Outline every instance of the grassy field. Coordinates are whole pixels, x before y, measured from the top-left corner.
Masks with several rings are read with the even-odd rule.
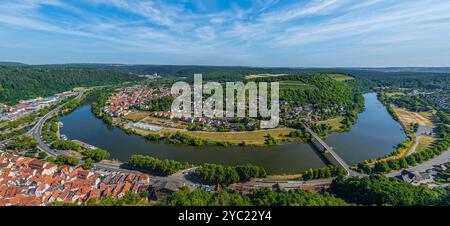
[[[434,113],[433,115],[432,111],[428,111],[426,112],[418,112],[418,114],[427,119],[430,121],[431,125],[435,125],[433,123],[435,115],[434,117]]]
[[[422,112],[418,113],[416,112],[412,112],[402,108],[394,108],[394,110],[398,116],[401,122],[405,128],[409,128],[410,124],[413,123],[418,123],[419,125],[428,126],[432,126],[434,125],[432,121],[432,113],[430,112]]]
[[[263,78],[271,77],[275,77],[284,76],[288,74],[252,74],[254,75],[249,75],[245,76],[245,79]]]
[[[386,93],[386,95],[390,97],[397,96],[402,96],[406,95],[402,92],[389,92],[391,93]]]
[[[280,89],[295,89],[306,90],[315,89],[316,87],[312,85],[306,84],[302,82],[296,81],[280,81]]]
[[[141,111],[135,111],[137,112],[133,112],[127,115],[122,117],[123,119],[130,120],[135,122],[140,121],[147,117],[150,113],[151,112]]]
[[[347,76],[349,75],[339,74],[328,74],[329,77],[337,81],[344,81],[353,80],[354,78],[355,77]]]
[[[268,175],[265,179],[265,181],[288,181],[297,180],[303,175],[301,174],[292,174],[288,175]]]
[[[229,142],[233,144],[240,144],[244,142],[248,145],[264,145],[265,140],[265,136],[270,135],[277,139],[286,139],[289,137],[286,137],[290,132],[296,130],[289,128],[279,128],[267,130],[263,130],[243,132],[216,132],[194,131],[189,131],[181,129],[167,128],[157,132],[148,131],[140,129],[132,128],[139,134],[145,136],[151,134],[157,134],[161,135],[170,134],[174,134],[177,132],[187,135],[194,138],[205,139],[216,141]]]
[[[423,136],[419,138],[419,142],[416,148],[415,152],[420,152],[425,150],[433,144],[436,140],[436,138],[435,137],[427,136]]]
[[[149,116],[140,121],[152,124],[159,125],[165,127],[181,129],[186,129],[190,124],[186,122],[178,121],[179,122],[174,122],[170,120],[166,119],[162,119],[154,117]]]
[[[345,118],[343,117],[335,117],[337,118],[328,119],[330,120],[319,121],[318,124],[330,124],[328,125],[332,126],[332,130],[338,132],[336,131],[340,131],[342,130],[341,128],[342,124],[341,121]]]

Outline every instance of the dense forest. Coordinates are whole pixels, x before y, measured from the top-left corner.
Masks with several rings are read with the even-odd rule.
[[[254,79],[255,82],[272,82],[277,81],[284,82],[295,81],[298,85],[298,81],[312,88],[292,88],[280,89],[280,99],[288,101],[291,103],[296,103],[300,105],[310,104],[318,108],[328,108],[336,105],[345,107],[347,111],[358,111],[364,107],[364,100],[360,93],[355,91],[351,86],[344,82],[337,81],[322,73],[302,73],[304,74],[288,75],[289,76],[260,78]]]
[[[52,65],[55,67],[87,67],[111,70],[125,73],[142,75],[145,74],[156,74],[163,76],[192,77],[194,73],[199,73],[203,74],[205,80],[226,81],[242,80],[246,75],[257,74],[295,74],[308,72],[319,73],[341,73],[351,75],[359,79],[348,82],[357,86],[366,88],[380,85],[410,88],[418,87],[429,88],[439,88],[450,89],[450,77],[448,68],[414,68],[414,71],[410,68],[373,68],[369,69],[359,68],[303,68],[273,67],[217,66],[176,65],[122,65],[118,64],[114,65],[110,64],[73,64],[69,65]]]
[[[416,88],[435,89],[439,89],[450,90],[450,74],[446,73],[436,73],[414,72],[383,72],[371,70],[349,70],[348,73],[357,77],[367,79],[374,82],[378,85],[397,88]]]
[[[41,96],[43,97],[52,95],[56,93],[63,92],[81,86],[91,86],[115,84],[130,81],[134,81],[139,79],[137,76],[123,73],[95,69],[59,67],[61,68],[29,66],[15,67],[0,66],[0,103],[13,104],[24,99],[29,99]]]
[[[262,189],[253,190],[250,195],[246,196],[241,195],[233,191],[223,189],[221,192],[212,193],[201,190],[195,190],[190,193],[187,189],[183,189],[171,195],[165,200],[160,203],[161,205],[170,206],[345,206],[350,205],[341,199],[333,197],[326,193],[322,194],[318,194],[307,191],[301,190],[280,191],[278,192],[266,188]]]
[[[442,188],[431,189],[424,186],[414,186],[410,184],[403,183],[394,178],[387,178],[381,175],[370,175],[372,176],[361,178],[356,178],[356,177],[347,179],[340,177],[334,180],[330,188],[332,193],[350,203],[353,203],[361,205],[383,205],[406,206],[418,206],[441,205],[450,205],[450,190]]]

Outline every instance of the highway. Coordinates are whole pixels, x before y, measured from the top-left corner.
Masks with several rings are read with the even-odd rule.
[[[56,156],[61,154],[65,155],[69,155],[71,154],[65,151],[51,149],[44,141],[41,136],[42,128],[45,122],[52,117],[60,110],[66,105],[62,104],[49,112],[47,114],[40,118],[36,124],[26,135],[31,136],[37,140],[39,142],[38,147],[40,150],[52,156]],[[76,99],[80,99],[83,95],[85,90],[81,90],[77,96]]]

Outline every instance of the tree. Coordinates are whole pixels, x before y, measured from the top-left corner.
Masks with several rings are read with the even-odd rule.
[[[150,156],[136,155],[132,155],[127,163],[130,166],[140,169],[145,169],[157,173],[164,175],[169,175],[174,173],[180,170],[185,169],[191,167],[191,165],[187,163],[182,163],[177,161],[171,160],[161,160]]]
[[[85,160],[82,166],[84,169],[89,170],[87,169],[92,169],[94,165],[94,160],[93,160],[90,158],[89,158]]]
[[[52,156],[48,156],[46,160],[49,162],[54,162],[55,160],[56,159]]]
[[[400,167],[398,160],[394,159],[393,160],[389,160],[388,163],[389,169],[393,170],[397,170],[401,168]]]
[[[38,145],[39,144],[37,140],[31,137],[27,137],[23,136],[13,140],[13,141],[9,143],[8,148],[15,150],[30,150],[36,148]]]
[[[48,96],[69,90],[76,87],[85,86],[93,86],[118,84],[129,81],[143,80],[134,74],[121,73],[112,71],[100,70],[92,68],[56,67],[38,66],[16,67],[8,67],[0,66],[0,81],[1,87],[0,98],[0,102],[8,104],[14,104],[21,100],[29,99],[41,96]]]
[[[265,138],[265,144],[268,145],[274,145],[278,144],[278,142],[274,137],[269,134],[267,134]]]
[[[47,153],[43,152],[39,152],[38,154],[38,158],[40,159],[44,159],[48,156]]]
[[[387,162],[386,161],[383,161],[376,163],[374,169],[375,172],[383,173],[385,172],[389,172],[391,170]]]
[[[101,161],[105,159],[109,158],[110,154],[108,151],[101,149],[96,149],[92,150],[86,150],[84,153],[88,158],[93,160],[97,162]]]
[[[81,151],[82,149],[82,147],[78,144],[73,141],[67,140],[59,140],[53,143],[53,147],[60,150],[68,150]]]
[[[195,170],[195,176],[200,179],[204,182],[210,184],[219,184],[228,185],[234,183],[247,181],[252,178],[259,177],[266,177],[267,173],[266,173],[265,169],[257,166],[249,165],[251,164],[236,166],[226,166],[214,164],[204,164]]]
[[[405,158],[400,158],[399,160],[399,164],[400,168],[404,169],[405,168],[409,167],[409,165]]]
[[[25,153],[24,156],[30,158],[35,158],[36,156],[36,152],[33,151],[29,151]]]
[[[62,165],[66,165],[77,166],[79,163],[79,159],[78,159],[74,157],[63,155],[58,155],[56,161],[57,164]]]
[[[441,205],[446,200],[450,199],[450,190],[446,190],[441,188],[433,189],[422,186],[417,187],[406,183],[401,182],[395,178],[388,178],[382,175],[375,174],[364,178],[354,177],[350,178],[338,177],[331,184],[330,189],[332,193],[348,202],[363,205],[378,205],[415,206]]]

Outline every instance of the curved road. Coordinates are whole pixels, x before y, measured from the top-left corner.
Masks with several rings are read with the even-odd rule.
[[[38,149],[46,153],[51,156],[55,157],[59,155],[63,155],[72,156],[72,154],[66,151],[53,149],[48,145],[44,141],[41,135],[42,129],[45,122],[56,114],[66,104],[62,104],[51,111],[39,119],[37,123],[26,135],[32,136],[34,138],[38,141]],[[134,173],[142,173],[136,170],[124,168],[119,165],[112,164],[99,162],[94,164],[94,168],[109,171],[127,172]],[[165,181],[180,181],[189,186],[192,187],[193,183],[186,179],[184,175],[178,176],[166,176],[164,177],[156,175],[151,175],[154,180]],[[79,99],[83,96],[85,90],[81,90],[76,98]],[[81,159],[79,159],[81,163],[85,162]]]
[[[40,150],[48,154],[48,155],[55,156],[60,155],[58,154],[70,155],[68,152],[64,151],[51,149],[44,141],[41,136],[42,128],[45,122],[65,106],[65,104],[63,104],[48,112],[47,114],[40,118],[36,124],[26,135],[30,135],[34,138],[39,142],[38,147]],[[80,99],[83,95],[85,90],[81,90],[76,99]]]
[[[449,149],[438,156],[427,161],[412,167],[405,169],[412,171],[423,172],[429,169],[432,169],[434,166],[443,164],[450,161],[450,147]],[[401,175],[401,173],[404,169],[396,171],[386,174],[384,174],[388,177],[395,177]]]

